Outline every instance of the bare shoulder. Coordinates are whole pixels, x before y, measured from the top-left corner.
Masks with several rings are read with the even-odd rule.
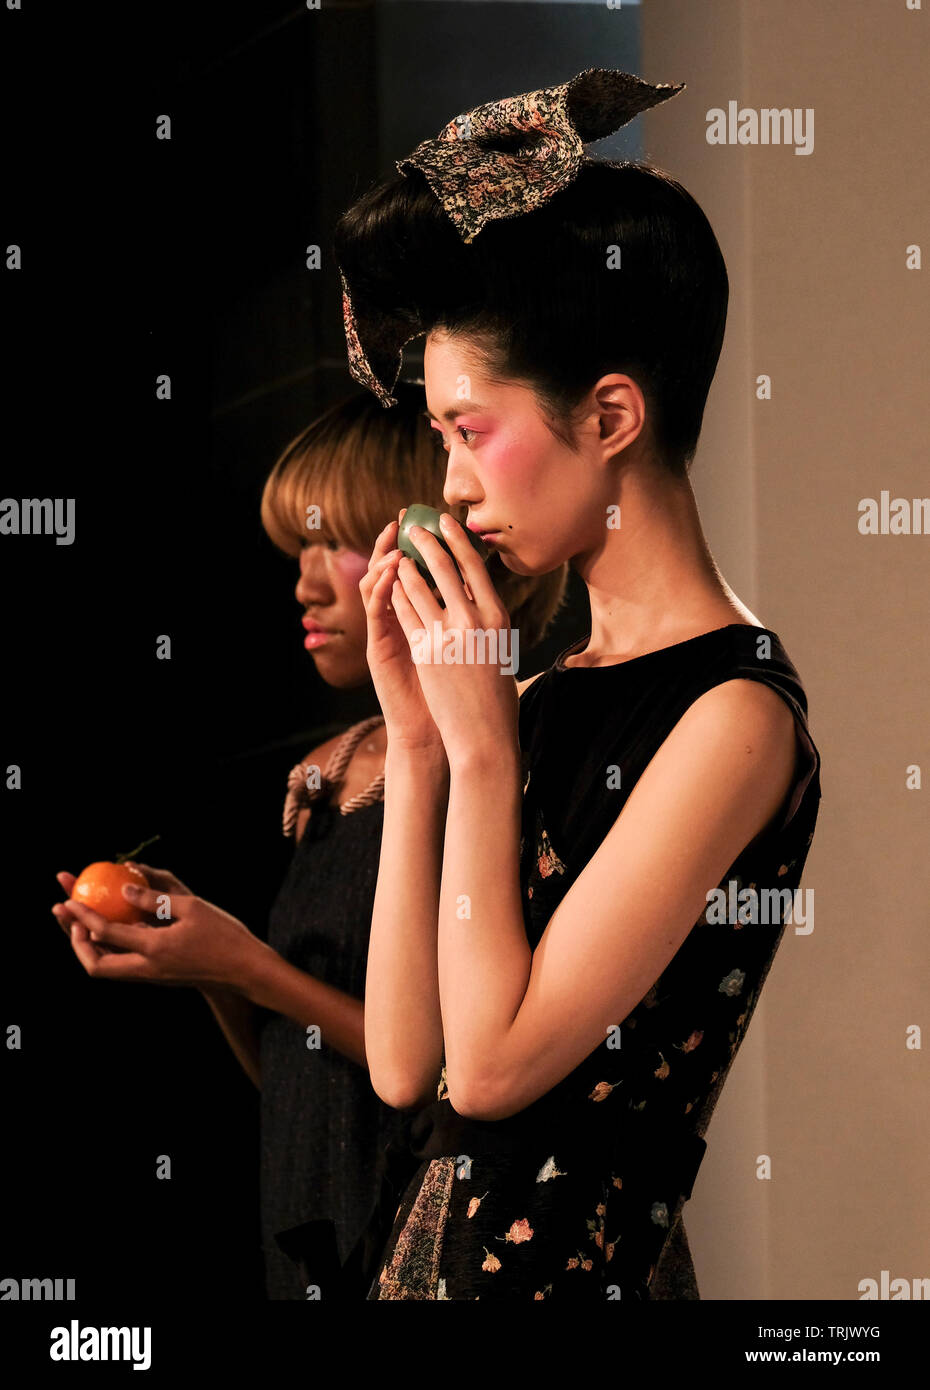
[[[516,684],[518,697],[543,673],[541,672],[523,681],[517,681]]]
[[[618,836],[611,852],[633,861],[637,854],[666,853],[670,836],[685,852],[705,855],[701,874],[720,873],[767,829],[781,809],[795,780],[799,747],[793,710],[772,686],[750,678],[737,676],[710,688],[695,699],[678,719],[637,780],[611,834]]]
[[[365,792],[384,770],[384,762],[386,746],[386,732],[383,722],[357,741],[345,766],[329,794],[333,804],[338,804]],[[312,749],[303,760],[304,767],[317,766],[321,775],[325,774],[331,758],[337,746],[350,730],[343,730]],[[309,816],[309,808],[304,807],[299,813],[295,835],[299,841]]]
[[[743,677],[724,681],[699,696],[688,708],[669,737],[668,743],[678,756],[698,762],[719,756],[734,774],[754,775],[756,770],[765,768],[766,780],[772,777],[780,786],[790,781],[796,760],[798,741],[795,715],[787,701],[765,682]]]
[[[692,723],[711,721],[715,723],[724,722],[736,731],[762,738],[769,745],[790,745],[795,729],[795,715],[787,701],[765,682],[739,676],[723,682],[707,691],[694,702],[685,717],[691,716]]]
[[[345,729],[312,748],[301,761],[307,765],[320,765],[322,771],[342,737],[344,737]]]

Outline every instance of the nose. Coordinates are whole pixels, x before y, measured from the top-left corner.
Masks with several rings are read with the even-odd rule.
[[[466,511],[468,507],[477,505],[479,499],[480,491],[473,471],[465,460],[460,458],[454,444],[448,456],[447,472],[443,492],[443,498],[447,506],[452,510],[460,508]]]
[[[333,601],[333,592],[329,577],[324,545],[319,544],[309,544],[301,551],[299,560],[300,572],[295,589],[295,595],[299,603],[305,608],[315,604],[322,604]]]

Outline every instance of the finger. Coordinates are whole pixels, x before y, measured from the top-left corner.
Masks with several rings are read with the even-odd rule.
[[[407,556],[403,556],[398,564],[398,578],[406,596],[413,608],[423,627],[432,632],[432,624],[436,621],[443,622],[443,614],[427,583],[420,574],[415,562]]]
[[[59,905],[65,908],[74,920],[82,924],[89,932],[105,927],[108,920],[92,909],[70,897],[66,903]]]
[[[373,619],[385,620],[385,615],[392,613],[391,602],[391,589],[396,576],[397,557],[390,562],[385,564],[370,591],[366,605],[366,613]]]
[[[88,973],[92,974],[101,956],[101,952],[90,943],[86,929],[77,924],[71,935],[71,943],[74,954]]]
[[[378,576],[380,563],[385,560],[390,552],[396,545],[397,522],[389,522],[376,539],[369,562],[369,566],[359,583],[359,589],[366,599]]]
[[[382,558],[395,545],[396,528],[399,524],[391,520],[381,531],[375,541],[370,560],[370,565]]]
[[[148,913],[163,921],[180,914],[182,903],[189,901],[190,894],[154,887],[146,889],[134,884],[123,884],[121,890],[123,898],[141,913]]]
[[[93,972],[96,978],[153,981],[153,968],[151,962],[137,954],[117,954],[113,953],[102,956],[97,962]]]
[[[172,873],[134,862],[132,866],[137,868],[145,875],[150,889],[160,893],[175,891],[182,892],[182,886],[177,878]],[[128,865],[131,861],[125,861]]]
[[[461,624],[467,620],[468,611],[465,605],[466,596],[462,578],[453,559],[428,529],[413,525],[410,529],[411,539],[431,574],[435,585],[443,599],[447,611],[451,610]]]
[[[139,869],[146,876],[150,887],[160,892],[173,892],[179,895],[189,895],[190,891],[172,872],[132,860],[125,860],[125,864]]]
[[[412,651],[412,646],[414,635],[417,631],[422,631],[423,625],[418,613],[411,603],[400,580],[396,578],[391,593],[391,600],[397,620],[404,632]]]
[[[70,937],[72,924],[77,919],[74,919],[64,904],[56,904],[51,908],[52,913],[62,930]]]
[[[95,978],[114,979],[143,980],[150,979],[153,973],[151,963],[142,956],[134,954],[98,953],[90,942],[72,939],[72,945],[75,953],[89,975]]]
[[[502,608],[502,603],[488,572],[486,565],[472,545],[459,522],[448,513],[441,513],[440,525],[443,535],[478,606],[486,610]]]
[[[373,566],[373,572],[379,580],[385,569],[396,565],[402,554],[400,550],[395,548]]]
[[[84,926],[75,920],[69,924],[62,926],[73,949],[76,943],[86,943],[97,959],[112,953],[117,949],[91,941],[89,934]]]
[[[149,955],[153,938],[164,929],[138,924],[128,924],[109,922],[104,919],[101,924],[88,928],[91,941],[130,951],[134,951],[141,955]]]
[[[56,903],[50,909],[64,932],[70,936],[71,924],[75,919],[65,903]],[[56,874],[56,879],[69,897],[76,881],[76,876],[64,871]]]
[[[95,941],[107,942],[108,946],[114,949],[126,949],[114,938],[113,930],[124,925],[115,923],[73,899],[69,899],[65,904],[61,905],[72,914],[72,918],[86,929],[91,939]],[[146,926],[141,921],[137,924],[129,924],[134,929],[141,929],[149,932],[161,929]]]
[[[93,974],[97,964],[104,956],[111,954],[107,948],[95,946],[90,940],[87,930],[80,923],[74,922],[70,936],[72,949],[77,958],[88,973]]]

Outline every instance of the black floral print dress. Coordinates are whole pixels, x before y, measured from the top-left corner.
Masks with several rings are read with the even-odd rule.
[[[796,926],[805,916],[799,882],[814,832],[820,801],[820,757],[807,728],[807,700],[799,677],[775,632],[751,625],[734,624],[609,667],[564,667],[564,658],[588,639],[572,645],[522,693],[519,728],[525,775],[521,879],[526,931],[534,949],[555,909],[603,840],[653,755],[695,698],[724,681],[742,677],[767,683],[787,701],[795,716],[799,744],[794,781],[779,812],[761,837],[739,855],[673,959],[617,1030],[551,1091],[514,1116],[493,1123],[470,1120],[452,1110],[442,1076],[436,1102],[408,1119],[402,1137],[386,1153],[380,1207],[346,1269],[369,1282],[359,1296],[377,1299],[556,1300],[654,1299],[657,1270],[670,1249],[706,1146],[704,1136],[723,1084],[749,1023],[792,905]]]

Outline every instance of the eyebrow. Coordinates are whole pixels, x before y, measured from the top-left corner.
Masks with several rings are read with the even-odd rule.
[[[478,413],[484,412],[487,408],[467,398],[459,401],[457,405],[449,408],[439,417],[427,408],[424,414],[429,418],[437,421],[441,420],[452,421],[459,415],[471,411]]]

